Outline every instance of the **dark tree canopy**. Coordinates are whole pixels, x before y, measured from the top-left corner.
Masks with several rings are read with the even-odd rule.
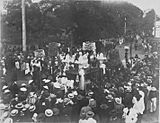
[[[90,1],[79,1],[67,0],[62,2],[55,0],[42,0],[38,3],[34,3],[30,0],[26,0],[25,4],[26,8],[26,16],[27,38],[27,43],[37,43],[43,45],[44,42],[47,43],[55,41],[56,42],[62,42],[70,45],[72,39],[74,44],[79,44],[83,42],[88,40],[95,41],[104,38],[113,38],[120,37],[124,35],[124,27],[125,19],[126,17],[127,29],[127,34],[128,32],[139,34],[143,32],[146,33],[151,33],[154,22],[154,14],[155,14],[154,10],[149,13],[143,18],[143,12],[137,7],[129,3],[125,2],[112,2]],[[3,31],[2,38],[9,42],[16,43],[20,43],[22,39],[22,30],[21,7],[21,0],[13,0],[12,2],[8,2],[6,6],[7,14],[3,16],[2,24],[3,26]]]

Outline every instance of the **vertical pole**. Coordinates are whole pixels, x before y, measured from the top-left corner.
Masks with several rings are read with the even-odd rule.
[[[125,16],[125,20],[124,31],[124,35],[126,35],[126,29],[127,25],[126,22],[126,18]]]
[[[155,11],[154,22],[154,37],[156,37],[156,13]]]
[[[2,39],[1,34],[2,32],[1,19],[3,6],[3,1],[4,0],[0,1],[0,58],[2,54]]]
[[[26,50],[26,27],[25,14],[25,0],[22,0],[22,46],[24,53]]]

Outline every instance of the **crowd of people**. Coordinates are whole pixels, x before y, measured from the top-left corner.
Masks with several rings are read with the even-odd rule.
[[[110,57],[105,57],[102,53],[96,54],[96,52],[86,51],[79,49],[76,52],[71,54],[69,49],[67,52],[60,52],[54,57],[45,56],[41,57],[37,57],[33,54],[13,53],[1,59],[1,79],[3,82],[0,108],[1,112],[0,122],[68,122],[91,123],[104,123],[115,120],[121,120],[118,122],[135,123],[140,121],[144,113],[150,112],[154,112],[157,110],[158,84],[158,78],[159,74],[157,69],[159,66],[158,53],[154,52],[146,55],[143,59],[139,58],[137,54],[132,60],[132,65],[127,65],[125,66],[120,62],[114,65],[110,59]],[[19,83],[18,79],[27,78],[24,82]]]

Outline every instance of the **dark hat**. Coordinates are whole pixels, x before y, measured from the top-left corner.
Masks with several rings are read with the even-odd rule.
[[[94,114],[95,115],[93,111],[89,111],[86,113],[86,117],[89,118],[93,118]]]
[[[41,114],[38,114],[37,118],[37,122],[41,122],[45,120],[45,114],[43,113],[39,113]]]
[[[58,108],[53,108],[52,111],[53,111],[53,115],[59,115],[60,111]]]
[[[84,96],[83,97],[80,93],[77,97],[77,100],[81,100],[85,97]]]
[[[108,107],[108,105],[106,104],[102,104],[101,103],[100,108],[106,110]]]

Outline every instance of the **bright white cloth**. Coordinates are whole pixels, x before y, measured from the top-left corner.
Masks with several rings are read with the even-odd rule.
[[[157,98],[155,97],[156,98],[152,98],[150,102],[150,112],[152,112],[156,111],[157,107]]]
[[[25,74],[26,76],[30,71],[29,63],[26,63],[26,67]]]
[[[142,96],[138,102],[135,97],[134,97],[132,101],[134,100],[135,102],[134,101],[135,105],[134,103],[133,108],[135,111],[136,109],[138,113],[143,114],[144,110],[145,110],[144,97],[144,93],[145,92],[139,91],[140,95]]]
[[[137,112],[138,114],[137,110],[136,110],[132,108],[131,108],[128,115],[126,115],[125,119],[125,123],[136,123],[138,119],[137,116],[138,118]]]
[[[15,62],[15,67],[18,69],[20,69],[20,65],[18,61]]]

